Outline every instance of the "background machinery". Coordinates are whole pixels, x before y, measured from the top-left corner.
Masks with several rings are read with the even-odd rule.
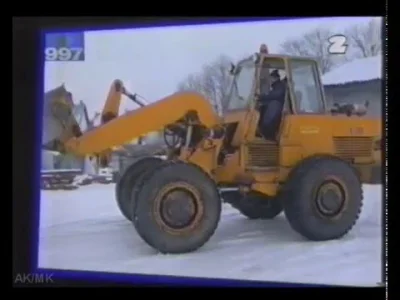
[[[77,130],[65,130],[59,133],[56,145],[64,151],[84,156],[95,155],[106,165],[110,150],[149,132],[164,129],[168,148],[168,158],[144,157],[131,164],[121,175],[116,187],[116,200],[123,215],[132,222],[138,233],[147,244],[163,253],[181,253],[193,251],[204,245],[216,230],[221,214],[222,198],[250,219],[272,219],[283,211],[292,228],[307,239],[315,241],[322,241],[340,238],[352,229],[358,218],[362,207],[362,183],[379,183],[381,170],[381,123],[379,119],[362,118],[353,113],[333,114],[326,105],[317,62],[311,59],[258,53],[232,67],[232,85],[229,95],[228,111],[222,116],[216,113],[208,100],[198,94],[189,92],[177,93],[150,104],[139,103],[141,107],[121,116],[117,116],[122,94],[136,101],[135,96],[126,91],[121,81],[115,81],[110,90],[102,115],[102,125],[85,132]],[[273,68],[288,80],[284,111],[275,140],[270,141],[260,136],[258,128],[260,113],[256,102],[265,78]]]

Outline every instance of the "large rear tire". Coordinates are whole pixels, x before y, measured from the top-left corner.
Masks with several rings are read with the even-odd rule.
[[[115,189],[117,204],[122,214],[127,220],[132,221],[132,210],[131,208],[133,199],[131,196],[133,188],[141,175],[147,170],[153,169],[162,163],[163,161],[162,159],[155,157],[144,157],[139,159],[129,166],[118,179]]]
[[[264,220],[272,219],[279,215],[283,211],[283,207],[281,201],[277,198],[273,198],[269,199],[268,197],[256,192],[251,192],[247,195],[243,196],[240,192],[234,191],[230,191],[228,192],[222,192],[221,195],[225,202],[229,203],[235,208],[243,215],[250,219],[266,219]]]
[[[281,192],[281,197],[286,217],[293,229],[309,240],[318,241],[337,239],[347,234],[353,227],[358,219],[361,212],[363,198],[362,185],[356,172],[352,166],[337,158],[329,156],[320,156],[307,159],[294,169],[290,175]]]
[[[205,172],[194,165],[178,162],[161,165],[155,172],[147,173],[146,184],[137,194],[134,210],[134,222],[136,230],[146,243],[160,252],[174,254],[192,252],[203,246],[213,235],[219,223],[221,212],[221,202],[218,191],[214,183]]]

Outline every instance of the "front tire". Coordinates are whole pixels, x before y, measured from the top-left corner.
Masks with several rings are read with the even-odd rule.
[[[196,166],[189,164],[178,162],[161,166],[156,171],[151,173],[146,180],[147,184],[138,192],[134,212],[134,222],[136,230],[146,243],[162,253],[169,253],[174,254],[192,252],[203,246],[213,235],[219,222],[221,213],[221,203],[218,191],[213,181],[200,169]]]
[[[303,236],[310,240],[317,241],[322,241],[336,239],[340,238],[349,232],[353,227],[358,219],[361,212],[363,198],[362,185],[356,172],[351,165],[337,158],[329,156],[318,156],[306,160],[293,170],[283,188],[281,192],[281,196],[285,215],[292,228]]]

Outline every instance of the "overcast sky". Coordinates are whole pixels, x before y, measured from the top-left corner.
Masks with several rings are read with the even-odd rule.
[[[289,38],[298,37],[310,30],[320,27],[328,28],[335,34],[342,34],[347,27],[368,22],[371,18],[361,17],[333,18],[254,22],[241,23],[167,27],[136,29],[93,31],[85,33],[85,54],[86,60],[82,62],[47,62],[45,66],[45,91],[65,83],[67,89],[73,93],[75,101],[84,100],[90,112],[101,109],[111,83],[115,79],[122,79],[126,87],[132,92],[136,92],[150,101],[155,101],[174,92],[178,83],[188,74],[199,71],[203,65],[215,59],[221,54],[225,54],[235,60],[258,51],[260,44],[264,42],[268,45],[270,52],[278,52],[280,44]],[[136,107],[125,99],[121,109]]]

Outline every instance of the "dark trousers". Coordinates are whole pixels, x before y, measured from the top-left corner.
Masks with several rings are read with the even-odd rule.
[[[266,139],[273,140],[275,140],[278,131],[281,118],[282,108],[282,107],[279,101],[273,100],[268,103],[268,104],[261,115],[262,119],[261,120],[261,131],[263,135]]]

